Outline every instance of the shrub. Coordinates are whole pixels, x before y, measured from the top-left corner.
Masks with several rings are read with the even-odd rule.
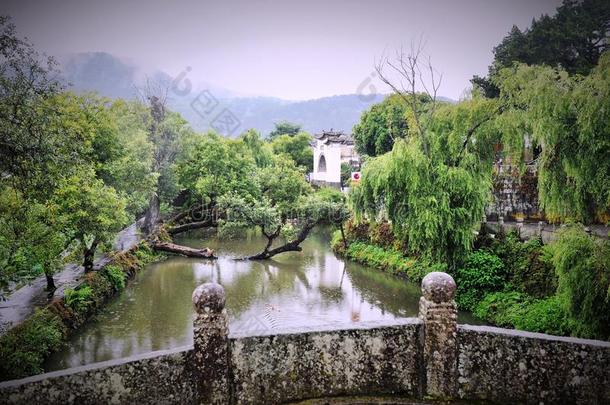
[[[521,241],[517,233],[513,231],[507,234],[498,234],[497,239],[492,242],[488,249],[502,259],[505,267],[505,273],[513,287],[519,291],[535,297],[541,298],[555,294],[557,284],[557,278],[552,264],[544,253],[542,241],[536,237],[525,242]]]
[[[66,289],[64,295],[64,300],[67,306],[77,313],[80,314],[87,312],[88,308],[93,302],[93,291],[91,286],[85,285],[77,289]]]
[[[481,250],[469,254],[463,266],[459,268],[456,272],[457,295],[456,300],[461,310],[473,310],[476,305],[487,293],[502,290],[505,284],[504,267],[501,259],[497,256],[485,250]]]
[[[497,292],[488,294],[474,307],[473,312],[475,316],[486,321],[498,326],[505,327],[514,327],[516,319],[520,316],[522,309],[528,298],[525,294],[513,291],[508,292]]]
[[[415,282],[420,281],[427,274],[432,271],[445,271],[446,267],[439,264],[432,264],[426,260],[417,260],[412,258],[406,257],[400,252],[393,249],[384,249],[380,247],[361,242],[354,242],[350,244],[345,252],[347,258],[358,262],[384,271],[396,275],[405,276],[410,280]]]
[[[395,237],[391,225],[387,222],[383,222],[379,223],[372,223],[370,227],[370,241],[374,244],[380,246],[384,248],[392,248],[395,241]]]
[[[61,321],[60,317],[46,309],[38,310],[24,322],[8,332],[0,338],[0,380],[19,378],[42,372],[42,364],[47,355],[61,347],[66,331]]]
[[[564,229],[560,232],[557,241],[547,246],[547,251],[557,273],[558,279],[558,294],[564,308],[571,316],[582,324],[588,326],[583,333],[591,333],[596,336],[605,337],[610,336],[610,241],[597,239],[586,234],[582,227],[572,226]]]
[[[579,334],[575,329],[575,323],[570,320],[568,315],[561,304],[557,297],[553,296],[548,298],[530,301],[520,312],[518,317],[514,319],[514,326],[519,329],[556,335],[564,335]]]
[[[366,242],[370,242],[369,235],[369,223],[365,221],[357,222],[351,217],[345,224],[345,230],[346,238],[351,242],[357,241]]]
[[[583,337],[594,337],[594,332],[585,324],[572,318],[565,310],[558,296],[553,296],[542,299],[536,299],[515,291],[508,292],[497,292],[486,295],[483,300],[478,303],[474,310],[474,315],[500,327],[512,327],[522,330],[558,335],[567,335]]]
[[[557,278],[552,264],[546,255],[544,255],[543,246],[541,239],[535,238],[522,242],[511,233],[507,238],[506,246],[502,252],[504,257],[502,257],[506,267],[506,271],[512,284],[518,290],[534,297],[541,298],[555,294],[557,286]]]
[[[116,265],[106,265],[103,270],[102,273],[110,282],[115,290],[119,291],[125,288],[125,281],[126,275],[120,267]]]
[[[331,248],[336,254],[341,255],[341,256],[345,254],[345,248],[342,236],[340,230],[337,230],[332,233],[331,238]]]

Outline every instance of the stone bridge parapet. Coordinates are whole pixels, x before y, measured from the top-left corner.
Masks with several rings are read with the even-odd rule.
[[[456,282],[446,273],[431,273],[423,279],[419,318],[407,318],[391,323],[366,323],[340,330],[286,331],[255,336],[229,335],[224,292],[220,285],[207,283],[197,288],[193,294],[194,311],[194,346],[106,362],[0,383],[0,403],[21,404],[179,403],[184,404],[277,404],[309,399],[328,397],[380,395],[451,400],[486,400],[505,403],[582,403],[597,404],[610,403],[610,342],[561,337],[490,327],[458,325],[454,298]]]

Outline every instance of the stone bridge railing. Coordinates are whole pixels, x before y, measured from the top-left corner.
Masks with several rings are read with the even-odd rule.
[[[193,299],[196,312],[193,347],[160,352],[30,377],[0,384],[0,403],[64,403],[93,404],[101,403],[272,404],[326,397],[370,395],[397,395],[415,398],[429,397],[447,399],[486,400],[513,403],[610,403],[610,343],[606,342],[560,337],[489,327],[458,325],[454,299],[455,283],[448,274],[431,272],[423,281],[419,318],[406,319],[392,324],[362,324],[355,328],[247,336],[229,335],[224,290],[218,284],[205,284],[194,290]]]

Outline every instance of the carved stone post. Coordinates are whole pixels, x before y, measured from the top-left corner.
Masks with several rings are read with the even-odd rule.
[[[229,379],[228,320],[225,308],[225,295],[223,287],[214,283],[206,283],[196,288],[192,296],[193,304],[196,311],[194,322],[194,354],[193,358],[199,396],[200,404],[228,404],[230,399],[229,388]]]
[[[438,398],[457,398],[457,363],[458,359],[457,340],[457,308],[454,298],[456,287],[455,282],[451,276],[442,272],[431,272],[422,281],[422,296],[420,300],[419,317],[424,321],[424,357],[426,372],[426,394]]]

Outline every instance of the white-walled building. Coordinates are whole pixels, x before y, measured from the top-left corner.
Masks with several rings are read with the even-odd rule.
[[[358,168],[360,160],[354,146],[354,142],[351,136],[342,132],[337,132],[332,131],[324,131],[320,134],[314,135],[313,153],[314,165],[314,169],[310,177],[312,183],[320,185],[327,185],[337,187],[341,187],[341,163],[347,163],[354,168]]]

